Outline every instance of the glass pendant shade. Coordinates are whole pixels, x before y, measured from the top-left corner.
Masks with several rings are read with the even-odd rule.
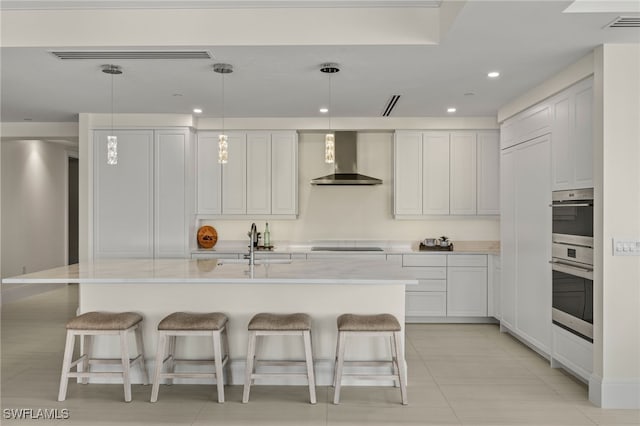
[[[117,165],[118,161],[117,140],[117,136],[107,136],[107,165]]]
[[[228,138],[226,134],[220,134],[219,136],[218,147],[218,162],[221,164],[226,164],[228,161]]]
[[[335,136],[332,132],[325,135],[325,163],[331,164],[335,162]]]

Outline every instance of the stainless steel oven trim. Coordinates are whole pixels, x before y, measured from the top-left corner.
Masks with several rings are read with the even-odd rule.
[[[576,276],[587,279],[593,281],[593,269],[588,267],[585,265],[578,265],[554,259],[550,262],[552,266],[552,270]]]
[[[572,245],[554,243],[552,246],[552,259],[562,261],[569,264],[574,263],[578,266],[582,265],[589,266],[593,266],[593,249],[589,247],[585,247]]]
[[[593,237],[588,237],[568,234],[564,234],[554,233],[552,236],[552,242],[555,243],[574,245],[584,247],[593,248]]]
[[[587,322],[564,312],[555,308],[552,308],[552,319],[553,321],[563,325],[569,329],[574,331],[591,339],[593,339],[593,324]]]
[[[584,188],[582,189],[555,191],[552,192],[552,203],[561,202],[573,202],[590,201],[593,203],[594,196],[594,192],[593,188]]]

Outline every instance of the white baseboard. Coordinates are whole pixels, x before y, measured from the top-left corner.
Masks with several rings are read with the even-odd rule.
[[[589,400],[594,404],[599,407],[607,409],[640,409],[640,379],[604,380],[600,376],[592,375],[589,384]]]

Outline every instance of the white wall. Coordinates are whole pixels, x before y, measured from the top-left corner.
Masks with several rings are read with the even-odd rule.
[[[4,141],[0,144],[1,156],[1,229],[1,265],[2,277],[20,275],[25,267],[27,273],[63,265],[65,261],[66,201],[67,152],[64,145],[36,140],[22,140],[20,141]],[[3,285],[3,292],[11,287]]]
[[[640,408],[640,257],[612,256],[612,238],[640,238],[640,119],[640,44],[630,45],[606,45],[596,50],[594,83],[599,86],[595,92],[595,110],[598,114],[595,130],[595,158],[602,160],[594,169],[596,176],[596,196],[600,193],[602,202],[596,215],[596,240],[602,243],[596,253],[600,266],[601,286],[597,290],[602,303],[594,313],[598,322],[595,359],[592,398],[606,408]]]
[[[299,140],[299,218],[294,221],[270,221],[271,236],[276,245],[278,240],[299,241],[326,239],[403,240],[417,241],[422,238],[446,235],[453,240],[499,240],[499,217],[470,218],[452,217],[425,218],[421,220],[394,220],[392,216],[393,176],[393,131],[358,132],[358,169],[359,173],[382,179],[383,185],[361,187],[347,186],[310,186],[311,179],[333,173],[333,166],[324,163],[324,132],[300,132]],[[210,220],[202,222],[216,227],[220,240],[244,240],[252,219],[239,220]],[[256,221],[261,231],[265,221]]]

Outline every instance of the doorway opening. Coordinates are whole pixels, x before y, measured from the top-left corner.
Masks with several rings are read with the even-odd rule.
[[[70,156],[68,159],[68,224],[67,228],[68,230],[68,264],[73,264],[78,263],[79,255],[79,191],[78,184],[79,163],[78,159]]]

